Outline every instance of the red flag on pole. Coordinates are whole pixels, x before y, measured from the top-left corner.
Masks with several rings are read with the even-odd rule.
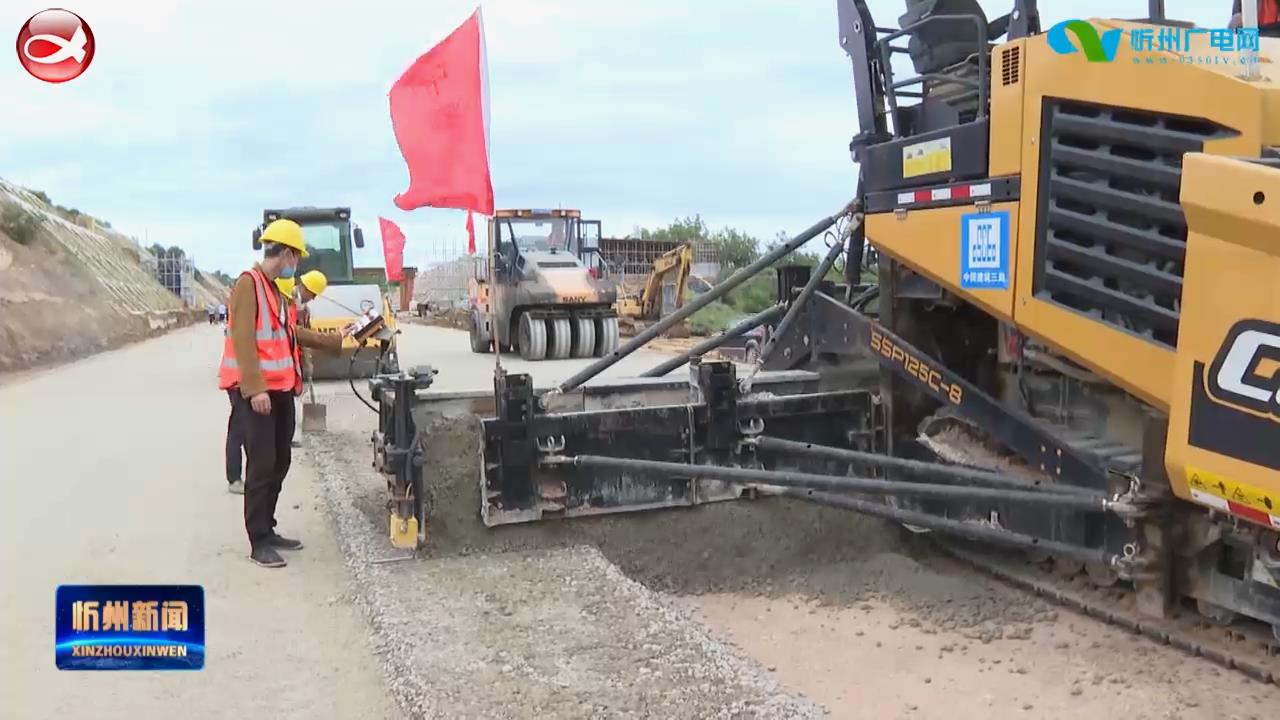
[[[403,252],[405,244],[405,236],[399,227],[392,221],[385,218],[379,217],[387,278],[387,282],[400,282],[403,278]]]
[[[469,209],[467,213],[466,226],[468,237],[468,255],[475,255],[476,251],[476,245],[474,225],[473,214]]]
[[[492,216],[494,203],[488,156],[488,121],[487,74],[481,14],[478,8],[462,25],[412,64],[395,83],[389,92],[390,112],[395,138],[408,167],[409,187],[394,198],[395,205],[405,211],[428,207],[464,209]]]

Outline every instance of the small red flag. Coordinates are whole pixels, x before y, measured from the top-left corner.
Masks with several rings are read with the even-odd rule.
[[[390,114],[397,143],[408,167],[410,187],[395,197],[395,206],[406,211],[427,207],[464,209],[492,216],[494,203],[488,153],[488,103],[487,74],[481,14],[478,8],[462,25],[412,64],[395,83],[389,93]]]
[[[467,213],[466,226],[468,237],[468,254],[474,256],[476,252],[476,244],[473,214],[469,209]]]
[[[403,252],[405,244],[405,236],[399,227],[392,221],[385,218],[379,217],[380,228],[384,253],[387,282],[400,282],[403,278]]]

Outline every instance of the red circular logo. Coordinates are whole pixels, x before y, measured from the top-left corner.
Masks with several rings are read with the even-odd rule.
[[[41,80],[52,83],[66,82],[79,76],[87,69],[93,59],[95,48],[94,36],[88,25],[76,14],[64,9],[55,8],[42,11],[31,17],[22,27],[17,38],[17,51],[20,62],[29,74]]]

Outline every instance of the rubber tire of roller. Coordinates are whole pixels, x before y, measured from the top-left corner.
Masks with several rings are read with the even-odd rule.
[[[470,334],[470,346],[473,353],[490,353],[492,346],[492,338],[486,337],[483,328],[484,319],[480,316],[478,312],[474,311],[471,313]]]
[[[573,349],[571,354],[572,358],[587,358],[593,355],[596,343],[596,324],[593,318],[574,318],[573,323]]]
[[[572,326],[569,318],[556,318],[547,320],[548,340],[548,347],[547,354],[549,359],[561,360],[569,358],[572,346]]]
[[[619,347],[619,325],[617,316],[607,318],[597,318],[596,323],[596,340],[594,352],[594,357],[603,357],[611,353]]]
[[[542,360],[546,357],[547,343],[546,323],[541,320],[534,320],[527,313],[520,316],[518,328],[518,340],[520,355],[525,361],[537,361]]]

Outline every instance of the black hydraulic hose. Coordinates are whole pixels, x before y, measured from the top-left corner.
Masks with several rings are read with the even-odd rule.
[[[376,414],[380,414],[379,409],[366,400],[358,391],[354,383],[355,376],[354,372],[354,368],[357,357],[364,348],[364,343],[358,343],[356,349],[353,353],[349,362],[348,377],[350,387],[354,395],[365,405]]]
[[[767,253],[700,296],[648,328],[608,355],[601,358],[563,382],[550,392],[556,395],[575,389],[644,345],[654,338],[716,300],[820,234],[842,217],[848,216],[858,209],[857,201],[852,201],[837,213],[822,219],[786,243]]]
[[[738,482],[824,490],[834,490],[883,495],[968,500],[983,500],[992,502],[1048,506],[1087,512],[1104,512],[1110,508],[1105,499],[1053,493],[896,481],[795,472],[681,463],[588,455],[579,455],[562,460],[580,467],[606,468],[679,477],[705,477]]]
[[[926,513],[889,506],[849,496],[797,488],[787,488],[778,493],[783,496],[849,510],[972,540],[1020,548],[1034,548],[1056,556],[1086,563],[1099,563],[1107,567],[1112,566],[1119,557],[1099,548],[1089,548],[1036,537],[988,525],[961,521]]]
[[[775,305],[748,318],[719,334],[702,342],[681,354],[664,362],[641,374],[642,377],[661,377],[689,361],[693,357],[703,355],[721,346],[730,340],[739,337],[761,325],[769,322],[781,315],[785,309],[785,305]]]
[[[810,455],[847,462],[858,466],[888,468],[898,470],[908,475],[933,479],[943,482],[949,480],[972,483],[989,487],[1022,490],[1034,489],[1040,492],[1091,497],[1101,501],[1106,497],[1105,493],[1086,488],[1062,484],[1044,483],[1038,480],[1018,480],[997,472],[954,465],[948,465],[815,444],[762,436],[753,441],[759,449],[796,455]]]

